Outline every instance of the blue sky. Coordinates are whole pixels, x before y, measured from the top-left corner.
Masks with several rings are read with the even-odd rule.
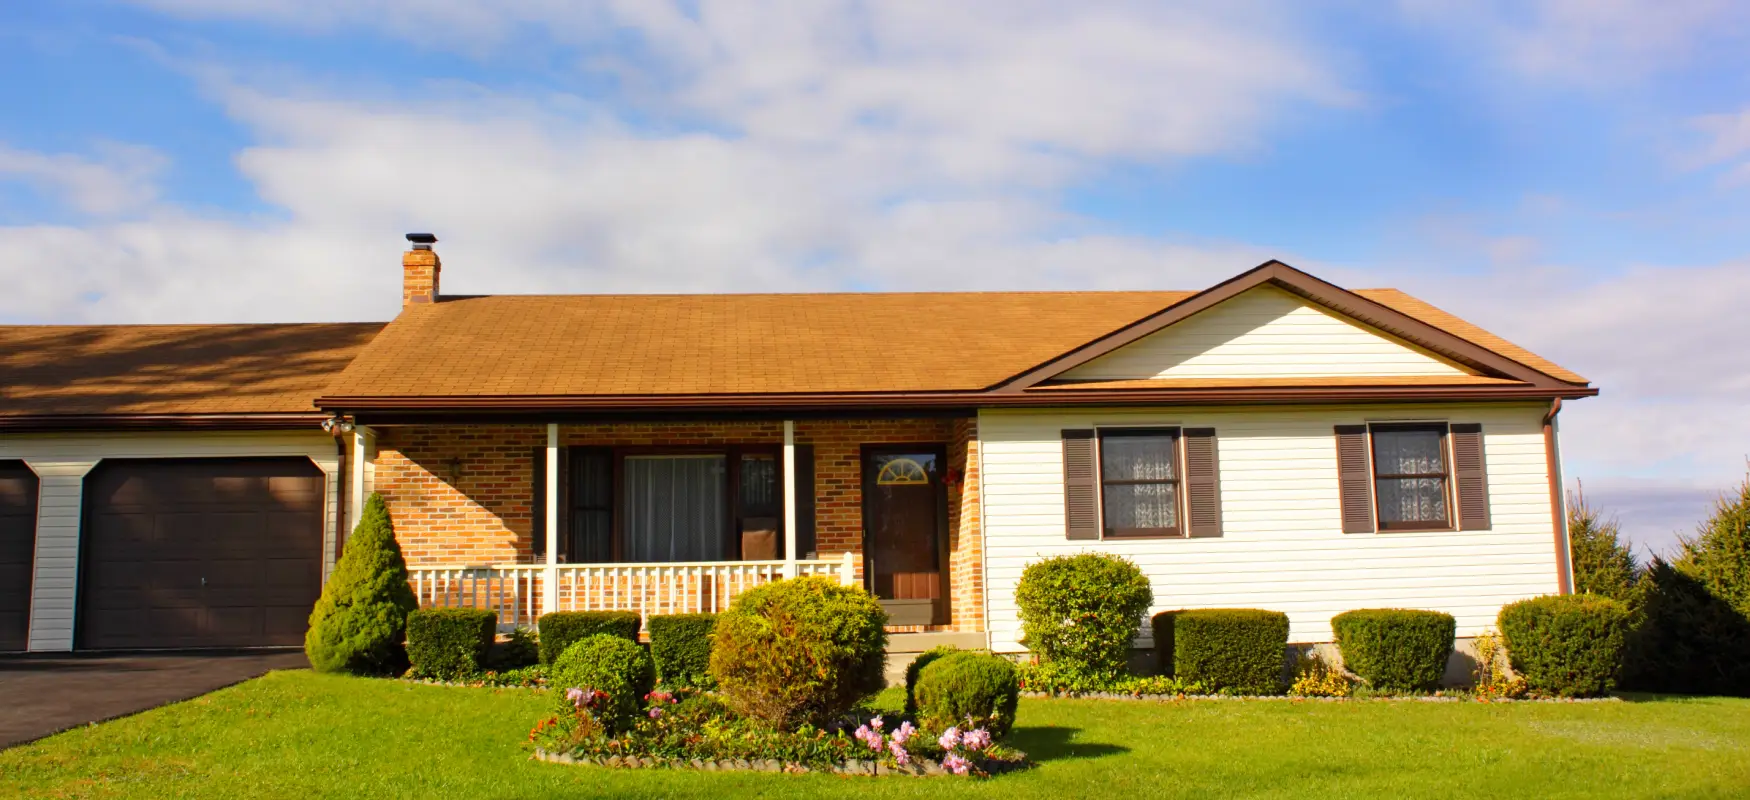
[[[0,6],[0,279],[0,322],[67,322],[382,319],[395,313],[399,233],[430,228],[443,239],[446,287],[456,292],[1201,287],[1275,256],[1349,286],[1397,285],[1591,376],[1606,392],[1566,412],[1568,468],[1649,547],[1664,548],[1746,471],[1750,255],[1750,12],[1723,0],[1076,3],[641,2],[241,0],[78,1]]]

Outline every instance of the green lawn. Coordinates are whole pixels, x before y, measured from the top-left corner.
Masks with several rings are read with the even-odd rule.
[[[1596,704],[1484,704],[1421,703],[1023,701],[1015,743],[1043,763],[1028,772],[982,781],[947,778],[868,778],[609,770],[530,762],[524,743],[527,730],[547,706],[546,697],[529,691],[443,688],[297,672],[276,673],[199,699],[0,752],[0,796],[55,797],[389,798],[394,797],[534,798],[576,796],[649,797],[844,797],[973,796],[1003,798],[1082,796],[1287,797],[1467,797],[1744,796],[1750,792],[1750,700],[1692,699]]]

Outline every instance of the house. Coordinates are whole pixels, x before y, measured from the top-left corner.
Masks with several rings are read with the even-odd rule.
[[[554,610],[622,608],[650,614],[719,609],[746,587],[809,573],[868,586],[888,608],[894,631],[948,635],[1003,651],[1021,650],[1014,586],[1026,564],[1045,555],[1105,550],[1132,558],[1153,580],[1157,609],[1244,605],[1288,612],[1295,642],[1329,641],[1329,617],[1356,607],[1428,607],[1456,614],[1462,637],[1481,632],[1504,602],[1570,589],[1556,424],[1562,401],[1597,394],[1586,379],[1397,290],[1346,290],[1274,261],[1201,291],[738,295],[443,296],[433,236],[409,235],[401,314],[385,325],[0,327],[0,617],[0,648],[43,650],[295,644],[314,596],[369,492],[386,498],[422,604],[492,606],[508,625]]]

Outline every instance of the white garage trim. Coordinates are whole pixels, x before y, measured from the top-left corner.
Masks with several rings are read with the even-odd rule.
[[[0,460],[23,460],[39,477],[39,502],[28,649],[33,652],[70,652],[74,642],[80,528],[84,477],[105,459],[237,458],[242,457],[307,457],[326,474],[326,516],[323,560],[325,577],[334,560],[337,532],[340,458],[334,439],[319,431],[197,432],[103,432],[0,434]]]

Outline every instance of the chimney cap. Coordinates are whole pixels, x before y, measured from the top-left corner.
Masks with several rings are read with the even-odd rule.
[[[437,242],[437,238],[434,234],[428,233],[406,233],[405,238],[412,244],[414,249],[420,249],[427,250],[431,249],[431,245]]]

